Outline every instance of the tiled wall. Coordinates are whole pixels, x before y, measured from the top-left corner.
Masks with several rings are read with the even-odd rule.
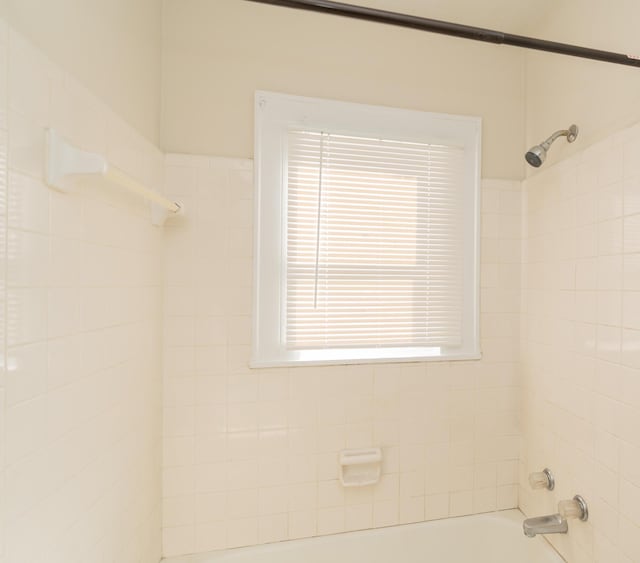
[[[6,265],[7,215],[7,184],[8,180],[7,167],[8,150],[7,119],[7,72],[8,36],[6,27],[0,22],[0,563],[5,563],[5,529],[6,511],[5,460],[5,425],[6,349]]]
[[[519,442],[517,359],[520,295],[520,183],[486,182],[483,189],[482,326],[484,359],[478,362],[420,363],[291,368],[252,370],[248,368],[251,326],[253,174],[251,161],[174,155],[168,155],[166,171],[167,192],[186,202],[189,217],[166,228],[163,538],[166,556],[284,540],[515,507],[517,503],[517,466]],[[345,490],[338,484],[337,456],[342,448],[382,446],[384,454],[384,475],[377,487]]]
[[[522,348],[524,448],[522,457],[520,503],[528,515],[555,513],[558,501],[581,493],[592,507],[589,523],[572,522],[567,536],[547,536],[570,563],[632,563],[640,560],[640,125],[615,135],[554,167],[546,168],[525,183],[525,233]],[[557,485],[555,492],[531,492],[526,483],[527,473],[548,466],[556,473]]]
[[[161,403],[160,334],[162,231],[151,226],[147,207],[117,191],[87,183],[66,195],[46,188],[43,182],[44,158],[44,127],[52,125],[77,145],[106,154],[116,166],[152,186],[162,186],[163,156],[17,34],[0,25],[0,235],[4,234],[3,220],[8,219],[8,235],[0,247],[7,260],[6,306],[2,287],[2,367],[0,391],[4,416],[3,464],[4,488],[1,500],[5,532],[4,555],[6,563],[157,562],[160,556],[160,427]],[[8,173],[8,211],[5,204]]]

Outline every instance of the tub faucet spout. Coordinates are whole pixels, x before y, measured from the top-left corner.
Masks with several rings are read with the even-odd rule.
[[[523,523],[523,531],[526,536],[532,538],[539,534],[550,534],[561,533],[563,534],[568,532],[568,527],[567,520],[559,514],[555,514],[538,517],[525,519]]]

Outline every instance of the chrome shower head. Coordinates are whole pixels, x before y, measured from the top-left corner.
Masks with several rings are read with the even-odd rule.
[[[574,123],[569,129],[557,131],[543,142],[541,144],[533,146],[525,155],[526,160],[532,167],[540,167],[545,160],[549,149],[553,142],[560,136],[566,136],[569,143],[572,143],[577,138],[578,132],[578,128]]]
[[[547,151],[540,145],[536,145],[529,150],[525,155],[525,159],[531,166],[536,167],[540,167],[545,160]]]

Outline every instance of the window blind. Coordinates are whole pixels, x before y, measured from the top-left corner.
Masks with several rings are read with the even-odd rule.
[[[295,130],[288,132],[286,195],[286,294],[284,335],[287,349],[402,347],[455,347],[461,344],[463,331],[464,285],[463,173],[464,151],[463,147],[351,136],[324,132]]]

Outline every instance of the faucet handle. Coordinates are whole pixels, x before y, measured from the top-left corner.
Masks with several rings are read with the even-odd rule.
[[[529,475],[529,483],[532,489],[544,489],[553,490],[555,486],[555,480],[553,475],[549,469],[545,468],[542,472],[534,472]]]
[[[588,508],[585,500],[580,495],[576,495],[573,499],[560,501],[558,505],[558,513],[565,519],[573,519],[577,518],[585,522],[588,518]]]

